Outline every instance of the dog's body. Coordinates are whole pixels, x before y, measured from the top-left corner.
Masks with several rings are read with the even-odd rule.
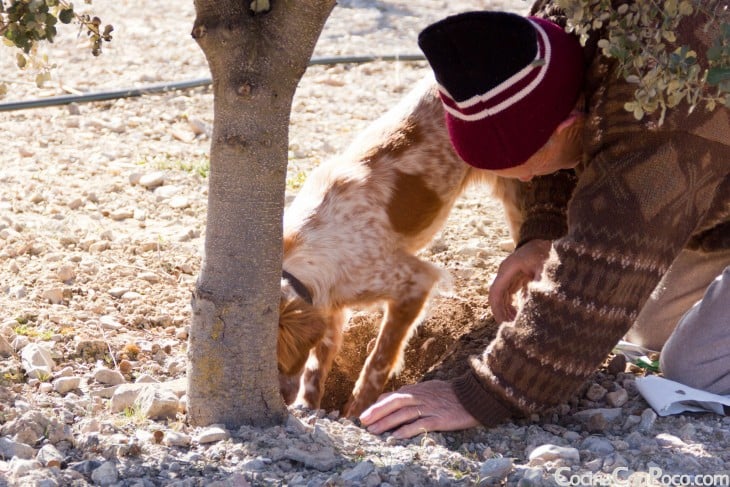
[[[435,285],[443,275],[443,271],[415,256],[442,227],[456,199],[468,185],[479,182],[491,185],[495,196],[504,202],[513,232],[520,217],[515,204],[516,183],[470,167],[459,158],[452,148],[445,125],[442,105],[432,80],[425,80],[401,103],[375,122],[358,137],[344,154],[314,170],[285,214],[282,294],[278,354],[282,391],[286,400],[314,408],[319,406],[326,377],[341,344],[348,307],[385,303],[386,311],[375,345],[364,366],[343,414],[355,417],[376,400],[389,377],[399,366],[403,349]]]

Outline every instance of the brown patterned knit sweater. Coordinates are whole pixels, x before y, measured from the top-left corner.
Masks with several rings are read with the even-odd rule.
[[[545,265],[545,284],[531,289],[527,302],[514,322],[504,324],[481,357],[472,360],[470,371],[451,382],[462,404],[472,415],[488,427],[515,415],[558,404],[570,399],[631,326],[648,297],[681,250],[686,247],[708,251],[730,248],[730,109],[720,107],[709,113],[700,107],[688,116],[686,105],[672,109],[661,127],[650,117],[638,123],[622,106],[631,99],[634,87],[617,78],[608,59],[592,55],[592,49],[586,48],[587,65],[586,104],[590,122],[586,124],[584,166],[578,175],[562,172],[534,180],[524,187],[525,222],[520,235],[521,243],[537,238],[553,240],[554,257]],[[700,25],[683,25],[677,42],[696,46],[709,44],[715,32],[702,33]],[[533,9],[536,14],[559,22],[559,14],[547,0]],[[699,48],[700,62],[705,67],[704,49]]]

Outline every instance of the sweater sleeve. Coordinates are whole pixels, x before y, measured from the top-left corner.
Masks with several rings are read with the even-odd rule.
[[[531,240],[535,239],[554,240],[564,236],[567,230],[567,205],[577,180],[574,170],[563,170],[553,174],[536,178],[529,182],[521,185],[520,192],[523,222],[520,229],[517,243],[518,247]]]
[[[631,326],[642,307],[675,258],[706,218],[711,208],[726,208],[726,220],[730,220],[730,194],[723,190],[730,175],[730,133],[725,131],[723,137],[707,136],[709,126],[727,126],[728,109],[685,116],[678,124],[670,121],[659,128],[651,118],[639,123],[623,109],[623,103],[632,95],[632,87],[612,80],[597,92],[590,113],[589,129],[592,135],[587,148],[587,162],[568,204],[566,234],[555,241],[541,281],[531,286],[525,305],[513,322],[503,324],[496,337],[479,358],[472,361],[469,372],[452,382],[458,398],[466,409],[486,426],[491,426],[519,412],[534,411],[563,402],[574,394]],[[603,79],[612,79],[613,74],[602,72]]]

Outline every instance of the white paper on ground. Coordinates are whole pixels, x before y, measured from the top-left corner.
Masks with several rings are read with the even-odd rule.
[[[730,396],[723,396],[692,388],[677,382],[657,376],[652,375],[636,379],[636,385],[638,390],[658,415],[664,416],[686,412],[713,412],[724,416],[724,406],[730,407]]]

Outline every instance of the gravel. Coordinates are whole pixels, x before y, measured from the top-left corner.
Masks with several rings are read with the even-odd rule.
[[[706,485],[719,485],[730,472],[730,418],[704,414],[657,417],[635,389],[636,370],[617,359],[605,362],[579,394],[554,410],[493,428],[451,433],[428,433],[406,441],[370,434],[332,410],[292,410],[286,424],[269,428],[192,428],[185,423],[185,350],[190,318],[189,296],[199,269],[206,208],[209,134],[212,117],[212,94],[206,87],[145,97],[0,113],[5,145],[0,160],[0,486],[139,486],[354,485],[358,486],[445,485],[616,485],[613,473],[659,485],[649,474],[670,485],[701,474]],[[112,89],[209,76],[203,55],[189,36],[194,16],[192,2],[124,0],[95,0],[93,9],[115,28],[115,38],[99,58],[90,58],[71,28],[45,51],[58,66],[53,80],[40,90],[28,82],[34,76],[15,73],[13,51],[1,50],[0,61],[6,79],[13,79],[8,100]],[[294,101],[289,158],[289,191],[293,194],[312,166],[342,150],[361,129],[401,97],[427,70],[423,62],[377,62],[310,67]],[[457,205],[446,228],[423,253],[454,275],[454,296],[436,299],[431,316],[471,303],[464,322],[483,321],[484,297],[499,262],[512,249],[499,205],[482,189],[471,190]],[[341,0],[329,21],[314,55],[321,56],[417,53],[415,39],[420,28],[452,12],[486,7],[524,12],[529,6],[523,1]]]

